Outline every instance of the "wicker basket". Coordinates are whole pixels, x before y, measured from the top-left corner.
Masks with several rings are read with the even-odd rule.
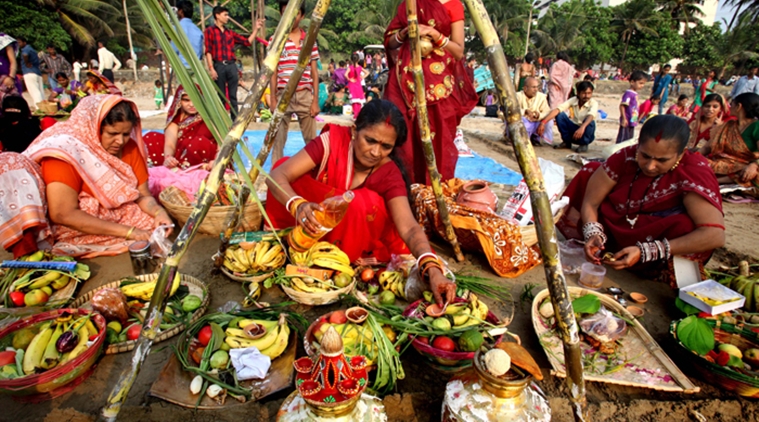
[[[53,115],[57,113],[58,111],[58,105],[56,102],[52,102],[48,101],[44,101],[38,102],[36,105],[38,109],[47,115]]]
[[[535,246],[538,242],[538,237],[534,223],[530,225],[520,227],[523,242],[529,247]],[[555,225],[563,215],[564,209],[562,208],[553,218]]]
[[[79,356],[61,365],[39,374],[32,374],[22,377],[0,381],[0,393],[16,396],[22,396],[21,401],[38,402],[52,399],[68,392],[87,378],[94,369],[94,365],[102,350],[105,339],[106,320],[99,314],[93,313],[92,321],[99,331],[91,346]],[[90,313],[90,311],[66,308],[38,314],[17,321],[0,330],[0,339],[24,328],[46,321],[54,320],[65,312],[78,316]]]
[[[338,301],[341,294],[349,294],[356,285],[356,278],[354,278],[352,282],[347,286],[339,289],[316,293],[308,293],[293,289],[284,285],[280,286],[289,297],[297,302],[302,304],[315,306],[332,304]]]
[[[198,232],[214,236],[217,236],[225,230],[227,222],[234,211],[236,206],[212,206],[198,228]],[[172,217],[174,217],[183,226],[194,208],[190,205],[177,194],[178,188],[171,186],[162,191],[159,197],[160,201]],[[245,205],[238,230],[245,232],[257,231],[261,228],[262,215],[256,203]]]
[[[193,314],[189,322],[190,325],[199,319],[205,312],[210,301],[210,295],[209,291],[204,283],[198,279],[188,275],[181,274],[181,284],[186,285],[190,288],[190,294],[203,295],[201,305]],[[80,297],[72,303],[71,307],[81,307],[89,302],[97,291],[106,288],[119,288],[122,281],[115,281],[91,290]],[[129,340],[129,341],[108,345],[104,354],[112,354],[121,353],[133,350],[138,340]],[[168,339],[175,336],[181,332],[187,327],[182,323],[178,323],[169,329],[161,332],[157,335],[153,343],[157,343]],[[152,281],[158,278],[159,273],[137,276],[140,281]]]
[[[739,371],[729,367],[719,365],[711,362],[685,347],[677,338],[676,332],[677,324],[681,321],[673,321],[670,327],[670,333],[677,342],[685,351],[694,367],[703,377],[705,381],[712,385],[718,386],[742,396],[753,398],[759,398],[759,372],[744,370]],[[714,329],[715,340],[720,343],[732,344],[742,350],[753,348],[759,348],[759,334],[740,325],[727,324],[713,319],[706,319],[707,323]]]
[[[230,279],[244,283],[258,282],[262,282],[271,277],[274,273],[274,271],[269,272],[255,275],[243,276],[236,275],[228,270],[228,269],[222,266],[221,271]]]

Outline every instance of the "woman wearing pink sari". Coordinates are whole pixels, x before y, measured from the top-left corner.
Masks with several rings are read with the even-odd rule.
[[[0,199],[0,243],[17,257],[51,245],[54,253],[83,257],[108,256],[123,253],[134,240],[148,240],[154,228],[172,223],[170,217],[148,192],[147,177],[146,149],[142,141],[140,123],[136,106],[130,101],[115,95],[97,95],[84,98],[74,110],[69,120],[60,123],[45,131],[21,154],[12,153],[0,154]]]
[[[555,109],[561,104],[568,100],[572,86],[574,69],[569,62],[569,56],[564,52],[557,53],[557,60],[552,66],[549,73],[548,93],[549,99],[549,104],[551,109]]]

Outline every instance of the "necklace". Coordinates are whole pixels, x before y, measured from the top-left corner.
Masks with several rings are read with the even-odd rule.
[[[634,184],[638,178],[641,172],[640,168],[638,168],[629,188],[627,201],[626,208],[625,218],[632,230],[634,228],[642,211],[644,200],[648,193],[651,186],[657,184],[659,180],[663,175],[657,176],[646,188],[642,197],[641,198],[639,208],[634,218],[630,218],[629,213],[630,213],[631,195]]]

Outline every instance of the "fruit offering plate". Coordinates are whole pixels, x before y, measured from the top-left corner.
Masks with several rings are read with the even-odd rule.
[[[180,274],[180,284],[187,287],[189,291],[189,295],[194,295],[202,299],[200,307],[195,310],[187,324],[192,324],[204,314],[210,301],[210,295],[205,283],[194,277],[184,274]],[[122,280],[112,282],[89,291],[78,298],[72,303],[72,307],[91,309],[90,301],[97,291],[106,288],[120,288]],[[133,350],[138,340],[128,340],[122,342],[107,344],[105,354],[114,354],[121,353]],[[173,337],[185,330],[186,326],[183,322],[179,322],[169,328],[160,331],[153,343],[157,343]],[[151,282],[157,280],[159,273],[143,275],[134,277],[143,282]]]
[[[183,407],[209,410],[242,405],[245,403],[228,396],[223,405],[201,392],[203,396],[199,404],[197,395],[191,394],[189,387],[195,375],[183,369],[177,357],[173,353],[149,391],[150,396],[159,398]],[[281,355],[272,361],[265,379],[240,381],[240,386],[252,390],[251,401],[257,401],[277,392],[292,386],[294,379],[293,363],[296,355],[298,334],[297,330],[291,330],[288,346]]]
[[[18,349],[25,349],[24,357],[32,356],[31,347],[37,349],[34,342],[37,336],[44,335],[43,330],[39,332],[33,332],[43,324],[61,318],[77,318],[90,314],[91,328],[98,333],[90,335],[87,328],[83,329],[90,337],[84,338],[78,336],[75,348],[67,353],[79,353],[76,357],[61,363],[66,354],[60,355],[57,365],[45,371],[15,378],[0,380],[0,393],[16,396],[19,401],[30,402],[39,402],[52,399],[62,395],[72,390],[90,375],[102,350],[105,338],[106,326],[105,319],[99,314],[81,309],[66,308],[45,312],[16,321],[0,330],[0,345],[7,354],[6,348],[19,345]],[[15,337],[25,329],[35,336],[23,340]],[[47,336],[52,339],[56,332]],[[27,344],[20,347],[19,342]],[[46,344],[40,347],[47,349]],[[83,344],[80,340],[87,340]],[[87,347],[83,351],[79,348]],[[66,333],[57,333],[62,335]]]
[[[354,277],[352,282],[348,285],[346,287],[340,288],[335,287],[329,290],[323,290],[316,292],[308,292],[298,288],[289,287],[283,284],[280,285],[285,294],[295,301],[302,304],[315,306],[331,304],[337,302],[342,294],[348,294],[352,291],[356,284],[356,278]]]
[[[607,295],[578,287],[568,287],[571,298],[575,299],[587,295],[596,295],[606,309],[623,317],[628,325],[627,332],[617,340],[618,346],[614,354],[606,355],[599,352],[585,341],[581,342],[584,376],[586,380],[622,385],[647,388],[662,391],[694,393],[700,391],[681,371],[644,328],[624,307]],[[539,311],[540,306],[549,296],[548,290],[544,289],[534,297],[532,308],[532,319],[536,334],[553,368],[552,374],[562,377],[566,376],[563,346],[562,342],[556,330],[554,317],[544,318]]]
[[[352,422],[356,421],[369,422],[385,422],[388,420],[382,399],[365,393],[361,395],[354,409],[348,413],[344,415],[333,417],[323,417],[316,415],[296,389],[286,398],[278,411],[276,421],[279,422],[319,422],[327,420],[331,422]]]

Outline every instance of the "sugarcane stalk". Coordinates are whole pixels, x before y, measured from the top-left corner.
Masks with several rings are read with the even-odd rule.
[[[238,203],[226,222],[225,230],[222,233],[219,249],[214,260],[215,272],[222,266],[225,251],[227,248],[232,235],[236,230],[240,222],[241,217],[244,213],[244,209],[248,200],[248,198],[251,192],[247,185],[242,185],[238,197]]]
[[[276,138],[282,119],[285,117],[287,109],[300,81],[302,75],[307,67],[311,65],[311,57],[313,45],[315,44],[317,36],[325,15],[332,0],[318,0],[313,10],[309,27],[305,38],[302,42],[301,50],[299,54],[298,62],[289,79],[286,87],[281,98],[277,101],[277,107],[270,122],[268,130],[261,148],[249,172],[250,179],[255,181],[259,174],[259,169],[266,161],[270,153],[273,143]],[[276,92],[272,92],[271,95],[276,97]],[[314,95],[319,95],[315,91]],[[308,142],[312,140],[304,140]]]
[[[408,38],[411,50],[411,69],[414,77],[417,118],[423,150],[427,165],[432,189],[435,196],[439,214],[444,226],[446,238],[452,246],[456,260],[460,262],[465,261],[450,219],[441,184],[440,175],[437,169],[436,160],[431,138],[429,123],[429,117],[426,104],[425,87],[422,65],[422,59],[418,21],[416,0],[406,0],[406,10],[408,25]]]
[[[106,404],[101,411],[100,420],[107,421],[115,421],[126,398],[157,335],[171,287],[171,282],[177,272],[177,267],[203,219],[211,207],[226,169],[247,126],[253,120],[255,111],[271,75],[274,73],[289,32],[297,16],[302,0],[291,0],[288,4],[278,26],[272,43],[264,61],[264,65],[242,107],[223,142],[207,181],[206,185],[186,223],[180,231],[160,272],[154,292],[148,307],[145,320],[132,357],[130,366],[124,370],[109,396]],[[144,2],[138,2],[143,12],[147,11]]]
[[[557,320],[558,331],[562,340],[567,371],[566,381],[572,404],[575,421],[588,420],[578,326],[571,305],[571,300],[561,265],[549,198],[545,190],[544,181],[535,153],[523,124],[514,86],[509,77],[508,65],[495,29],[481,0],[463,0],[488,54],[488,60],[500,101],[506,110],[506,123],[524,179],[529,189],[532,208],[549,291]]]

